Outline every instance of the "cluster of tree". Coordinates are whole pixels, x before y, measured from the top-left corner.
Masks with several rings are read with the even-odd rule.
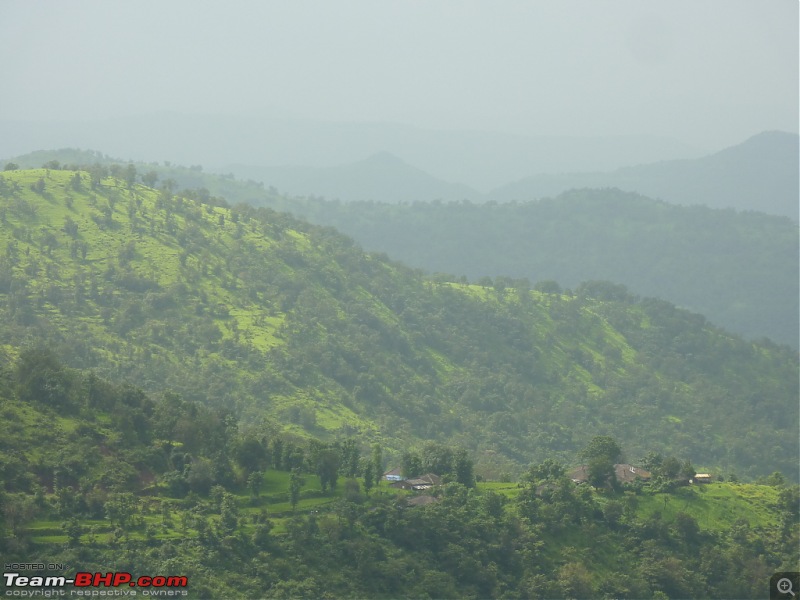
[[[409,451],[403,453],[401,470],[407,478],[413,478],[426,473],[432,473],[443,477],[445,481],[455,481],[467,487],[474,487],[475,481],[473,462],[464,448],[454,450],[446,445],[435,442],[427,442],[419,452]]]
[[[568,480],[563,464],[550,460],[531,466],[512,498],[452,481],[440,490],[437,502],[425,507],[411,508],[403,498],[385,494],[360,495],[354,477],[364,475],[363,486],[369,491],[368,472],[378,479],[384,459],[379,445],[363,456],[363,446],[352,438],[333,442],[305,441],[279,434],[275,425],[240,426],[228,411],[192,403],[171,392],[151,397],[136,388],[65,367],[49,349],[33,346],[14,356],[4,353],[0,362],[0,460],[0,551],[9,557],[33,552],[31,520],[60,522],[64,541],[46,545],[48,560],[104,572],[116,563],[135,573],[179,573],[188,577],[191,596],[328,597],[626,597],[761,597],[771,573],[797,564],[798,488],[773,474],[764,482],[779,489],[772,526],[752,526],[743,519],[722,530],[705,530],[691,513],[644,516],[636,509],[646,489],[616,490],[601,478],[608,463],[619,460],[623,451],[615,438],[595,435],[573,459],[599,464],[597,492]],[[347,492],[326,510],[277,519],[264,510],[250,511],[237,494],[246,488],[257,497],[262,471],[275,466],[291,471],[287,496],[293,508],[299,503],[303,478],[318,474],[322,493],[331,494],[340,476],[348,479]],[[455,480],[468,464],[464,451],[431,442],[402,458],[411,468],[448,474]],[[669,477],[682,462],[649,454],[645,462],[658,477]]]

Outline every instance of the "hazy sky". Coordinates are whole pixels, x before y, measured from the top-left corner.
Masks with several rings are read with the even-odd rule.
[[[766,129],[798,130],[798,2],[794,0],[756,0],[470,1],[219,1],[0,0],[0,118],[49,119],[109,117],[172,111],[206,114],[287,116],[327,120],[399,122],[423,127],[494,130],[532,134],[604,135],[645,133],[671,136],[709,148],[720,148]]]

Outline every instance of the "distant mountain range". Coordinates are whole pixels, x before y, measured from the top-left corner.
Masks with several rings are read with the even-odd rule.
[[[688,205],[700,204],[715,208],[734,208],[740,210],[751,210],[789,217],[798,222],[798,201],[800,158],[798,134],[773,131],[760,133],[740,144],[702,158],[691,160],[674,160],[623,168],[607,173],[580,173],[557,175],[536,175],[495,189],[488,195],[489,199],[500,201],[527,200],[556,195],[572,188],[615,188],[636,192],[672,203]]]
[[[499,202],[531,200],[558,195],[571,189],[596,188],[615,188],[638,193],[674,204],[691,205],[748,210],[789,217],[798,222],[798,171],[800,163],[798,135],[784,132],[763,132],[737,145],[701,158],[664,161],[621,168],[608,172],[552,174],[539,174],[504,185],[484,194],[466,185],[443,181],[387,152],[378,153],[364,160],[335,167],[268,167],[233,165],[228,168],[238,177],[259,181],[286,194],[321,197],[346,201],[375,201],[389,203],[442,200],[447,201]]]
[[[380,152],[360,161],[336,167],[268,167],[233,165],[229,169],[239,178],[256,180],[277,188],[280,192],[293,195],[313,196],[320,195],[330,199],[336,198],[347,201],[367,201],[371,200],[394,203],[401,202],[466,199],[473,201],[482,199],[482,194],[466,185],[445,182],[407,163],[389,152]]]
[[[798,218],[798,134],[766,131],[740,144],[703,157],[701,151],[671,139],[654,136],[535,136],[473,131],[437,131],[390,123],[339,123],[256,117],[209,116],[162,113],[152,115],[83,122],[25,122],[0,119],[0,157],[10,158],[45,148],[95,148],[126,160],[174,162],[254,180],[286,194],[381,202],[523,200],[554,196],[569,189],[614,187],[681,204],[752,210]]]
[[[535,174],[586,171],[605,171],[632,164],[701,155],[702,151],[674,139],[648,135],[586,136],[537,136],[484,131],[434,130],[393,123],[347,123],[245,116],[182,115],[171,112],[134,117],[74,122],[56,120],[32,122],[0,120],[0,157],[10,157],[42,149],[72,147],[99,149],[126,160],[167,161],[185,165],[203,165],[208,171],[229,172],[229,165],[332,167],[354,163],[380,152],[388,152],[444,181],[459,182],[484,192],[504,184]],[[314,195],[333,196],[327,190],[319,189]],[[444,200],[460,200],[460,196],[448,197]]]

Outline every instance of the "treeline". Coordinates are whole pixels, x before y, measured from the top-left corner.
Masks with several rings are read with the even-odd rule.
[[[112,492],[143,492],[148,482],[163,486],[171,497],[182,498],[191,492],[207,495],[215,484],[228,488],[244,487],[253,473],[271,469],[317,474],[334,489],[339,475],[349,478],[371,473],[373,484],[382,476],[383,459],[380,445],[374,445],[369,456],[362,456],[363,443],[353,438],[324,442],[290,436],[266,419],[259,425],[242,430],[230,410],[187,401],[172,391],[152,397],[140,389],[126,384],[113,384],[91,372],[83,372],[64,367],[50,349],[35,347],[23,350],[15,360],[6,354],[0,389],[0,397],[12,403],[7,406],[4,442],[0,456],[0,478],[8,491],[34,494],[43,486],[54,491],[69,488],[82,498],[78,503],[85,506],[84,497],[99,487]],[[56,426],[36,442],[41,431],[38,426],[27,432],[25,418],[32,416],[40,423],[68,419],[75,420],[66,430]],[[453,449],[431,443],[425,450],[453,456]],[[471,461],[460,451],[457,456],[471,469]],[[22,432],[13,431],[22,424]]]

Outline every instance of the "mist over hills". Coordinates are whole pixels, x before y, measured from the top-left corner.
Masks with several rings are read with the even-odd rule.
[[[0,157],[12,157],[44,148],[78,147],[99,149],[124,159],[170,161],[184,165],[202,164],[209,170],[229,172],[234,164],[267,167],[331,167],[361,161],[377,153],[388,152],[444,181],[459,182],[483,192],[533,174],[607,170],[638,163],[700,155],[701,151],[674,139],[648,135],[632,136],[531,136],[481,131],[424,129],[395,123],[350,123],[278,118],[186,115],[165,112],[144,116],[87,121],[23,122],[10,119],[0,120]],[[313,194],[334,197],[325,190],[317,190]],[[461,200],[461,196],[442,199]]]
[[[0,121],[0,156],[11,157],[46,148],[79,147],[100,149],[115,156],[148,162],[154,159],[188,165],[203,165],[206,170],[253,180],[284,194],[321,197],[344,201],[373,200],[379,202],[529,200],[553,196],[570,189],[615,187],[677,204],[759,211],[798,219],[800,144],[798,134],[774,131],[760,133],[737,145],[703,156],[698,151],[671,140],[649,136],[592,137],[524,136],[486,132],[425,130],[396,124],[334,123],[281,119],[182,116],[165,113],[151,116],[90,122],[40,123]],[[26,140],[26,148],[15,140]]]
[[[606,173],[583,173],[538,175],[499,187],[488,194],[487,198],[499,201],[524,200],[553,196],[572,188],[604,188],[613,187],[661,199],[671,203],[687,205],[699,204],[715,208],[732,208],[787,216],[797,222],[800,184],[800,138],[797,134],[773,131],[760,133],[739,144],[701,158],[666,161],[622,168]]]
[[[336,167],[264,167],[240,165],[230,165],[230,170],[239,178],[261,181],[285,194],[308,196],[322,195],[330,199],[340,199],[348,201],[364,201],[375,200],[394,203],[446,199],[459,199],[478,200],[483,195],[466,185],[444,182],[415,167],[411,166],[390,152],[380,152],[361,161]]]

